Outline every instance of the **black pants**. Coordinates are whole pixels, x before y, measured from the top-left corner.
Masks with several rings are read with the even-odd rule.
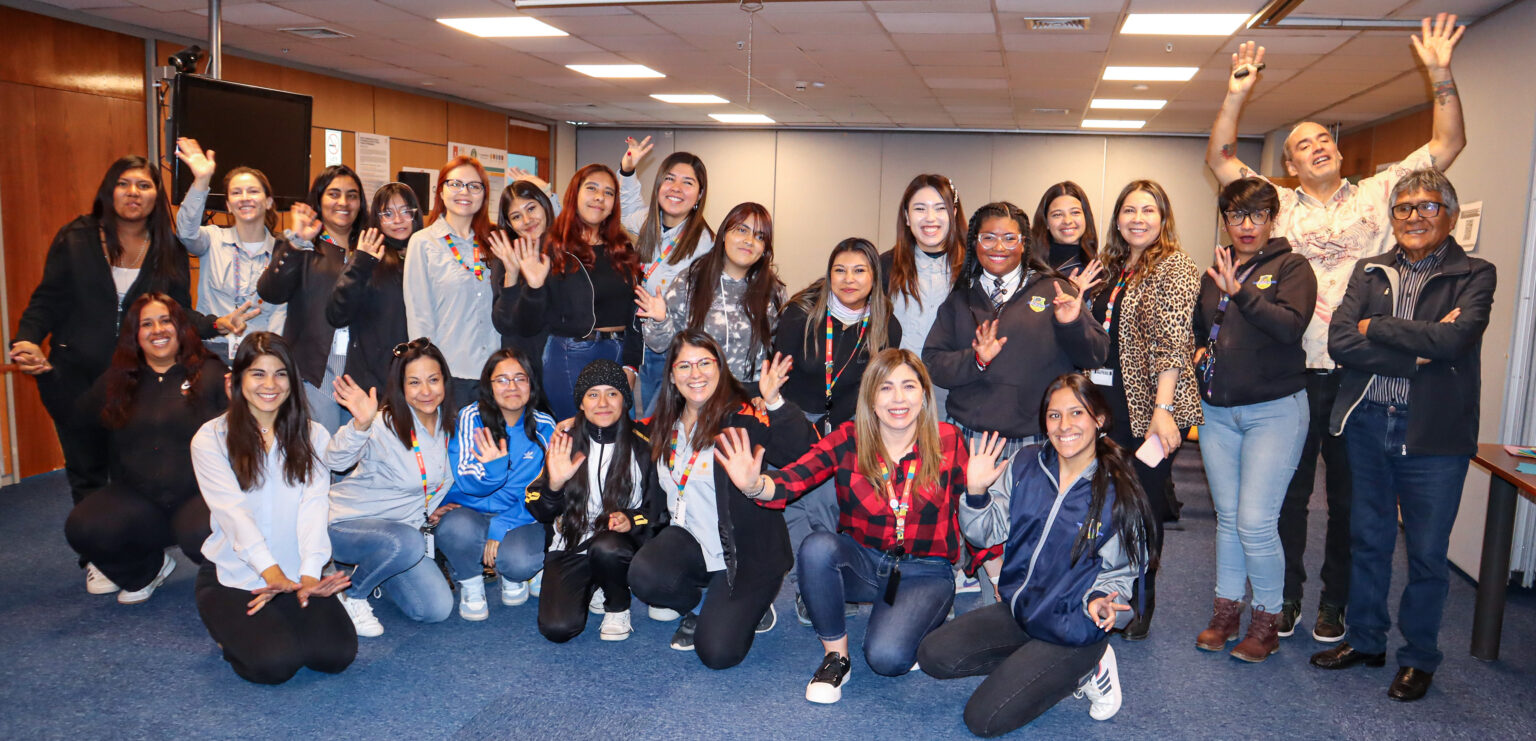
[[[177,544],[193,563],[202,564],[201,546],[211,533],[209,510],[201,496],[194,490],[176,508],[167,508],[125,485],[113,483],[89,495],[72,509],[65,523],[65,536],[72,548],[121,588],[128,591],[143,589],[154,579],[161,567],[166,547]]]
[[[561,643],[571,640],[584,630],[588,616],[588,605],[594,589],[603,589],[606,612],[621,612],[629,609],[631,601],[628,578],[629,567],[638,546],[631,535],[605,531],[590,539],[585,550],[550,551],[546,554],[537,621],[540,632],[551,641]]]
[[[933,631],[921,643],[917,657],[924,672],[938,679],[988,675],[968,700],[964,713],[964,722],[975,735],[988,737],[1000,735],[1024,726],[1074,692],[1086,674],[1094,670],[1105,651],[1105,640],[1086,646],[1062,646],[1033,638],[1019,626],[1005,603],[994,603],[964,614]]]
[[[280,684],[286,682],[302,667],[333,674],[341,672],[353,662],[357,651],[356,631],[344,608],[335,597],[311,598],[307,607],[301,607],[294,593],[279,594],[254,615],[246,615],[252,595],[249,591],[227,587],[219,583],[214,565],[206,562],[199,571],[195,585],[195,596],[199,614],[214,641],[222,647],[225,659],[240,677],[258,684]]]
[[[1284,600],[1301,601],[1303,594],[1302,586],[1306,579],[1304,556],[1307,541],[1308,507],[1313,491],[1317,459],[1320,451],[1324,462],[1327,505],[1327,520],[1323,561],[1320,575],[1323,585],[1321,602],[1342,607],[1348,603],[1351,564],[1350,545],[1351,473],[1344,436],[1335,437],[1329,434],[1329,425],[1333,406],[1339,392],[1340,372],[1320,373],[1309,371],[1307,375],[1307,392],[1311,417],[1301,456],[1286,493],[1281,509],[1278,528],[1285,559]]]
[[[663,529],[636,554],[630,570],[630,582],[636,596],[648,604],[664,607],[684,614],[693,612],[703,598],[695,635],[695,649],[703,664],[712,669],[725,669],[739,664],[751,648],[757,624],[780,590],[784,573],[764,574],[745,563],[739,566],[734,587],[728,583],[726,570],[708,571],[699,542],[682,527],[670,526]]]
[[[86,377],[78,371],[60,366],[37,377],[40,398],[53,421],[65,463],[65,470],[74,504],[79,504],[85,497],[106,485],[109,478],[108,449],[108,434],[101,425],[77,409],[77,402],[90,388],[95,379]]]

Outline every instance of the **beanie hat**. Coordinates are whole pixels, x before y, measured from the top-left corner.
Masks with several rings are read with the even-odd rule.
[[[625,411],[634,408],[634,401],[627,375],[619,364],[611,360],[601,358],[591,362],[581,371],[573,388],[573,399],[578,410],[586,392],[593,387],[607,385],[619,390],[623,397]]]

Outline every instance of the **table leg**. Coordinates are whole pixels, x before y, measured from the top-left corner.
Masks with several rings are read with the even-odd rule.
[[[1491,476],[1481,559],[1475,605],[1471,646],[1471,655],[1478,660],[1493,661],[1498,659],[1509,571],[1514,519],[1518,497],[1514,485],[1497,476]]]

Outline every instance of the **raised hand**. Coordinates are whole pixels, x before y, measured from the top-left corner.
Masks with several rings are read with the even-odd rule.
[[[296,236],[313,244],[324,226],[314,209],[305,203],[295,203],[290,210],[290,215],[292,219],[292,230]]]
[[[1077,321],[1080,316],[1083,303],[1083,293],[1073,294],[1064,292],[1060,282],[1053,280],[1051,281],[1057,295],[1053,298],[1054,316],[1057,322],[1064,324],[1069,324]]]
[[[765,403],[770,404],[777,402],[780,397],[780,390],[787,380],[787,376],[793,365],[793,360],[789,357],[775,352],[772,359],[765,357],[762,363],[758,384],[760,396]]]
[[[296,591],[296,596],[302,608],[308,607],[310,597],[329,597],[345,589],[350,586],[350,574],[338,570],[323,578],[301,577],[301,585]]]
[[[476,430],[473,437],[474,449],[473,454],[478,461],[483,464],[491,462],[508,455],[508,442],[504,439],[498,444],[490,430],[483,427]]]
[[[741,428],[726,428],[717,436],[715,455],[718,462],[726,471],[731,481],[739,490],[750,495],[759,492],[763,466],[764,450],[760,445],[754,450],[746,431]]]
[[[217,318],[215,322],[215,328],[222,334],[232,334],[238,336],[244,334],[249,320],[261,314],[261,308],[252,304],[259,303],[259,300],[248,299],[228,314]]]
[[[652,294],[646,290],[643,284],[636,286],[634,290],[637,309],[636,316],[658,322],[665,320],[667,313],[665,300],[658,295]]]
[[[203,150],[195,139],[182,137],[177,139],[176,157],[187,165],[194,178],[194,187],[207,188],[216,169],[215,154],[213,150]]]
[[[625,139],[627,148],[621,162],[621,171],[633,173],[641,160],[655,147],[648,135],[644,140],[638,142],[630,136]]]
[[[1241,43],[1238,51],[1232,55],[1231,77],[1229,75],[1229,94],[1247,95],[1257,81],[1259,74],[1259,67],[1263,61],[1265,49],[1252,41]],[[1235,76],[1238,71],[1245,69],[1249,72],[1243,77],[1239,78]]]
[[[548,182],[534,174],[520,168],[513,167],[508,169],[509,182],[526,181],[533,183],[535,186],[546,192],[551,190]]]
[[[1215,265],[1206,271],[1207,275],[1212,278],[1219,290],[1228,295],[1235,295],[1241,288],[1236,276],[1235,267],[1235,261],[1231,254],[1231,249],[1218,246],[1215,250]]]
[[[515,243],[515,248],[518,267],[522,276],[529,288],[536,289],[542,287],[550,272],[550,260],[543,252],[535,239],[520,236]]]
[[[1000,457],[1007,443],[997,432],[988,432],[979,439],[972,439],[969,444],[970,456],[968,460],[966,484],[968,493],[980,495],[1003,474],[1008,465],[1009,459]]]
[[[508,287],[515,285],[520,272],[517,259],[516,251],[506,233],[499,229],[492,229],[488,239],[490,252],[502,263],[504,270],[504,286]]]
[[[571,435],[562,431],[552,437],[546,456],[546,469],[551,489],[561,489],[574,475],[586,458],[584,453],[573,453],[573,439]]]
[[[1465,31],[1465,27],[1456,25],[1457,15],[1441,12],[1433,18],[1424,18],[1421,23],[1421,34],[1411,36],[1412,45],[1418,57],[1430,72],[1449,70],[1454,47]]]
[[[1100,260],[1094,259],[1082,270],[1074,269],[1068,278],[1078,289],[1080,295],[1087,296],[1090,290],[1101,283],[1101,279],[1104,273],[1104,268]]]
[[[360,234],[357,249],[381,261],[384,256],[385,242],[383,234],[376,228],[370,228],[365,230]]]
[[[1007,342],[1007,337],[997,337],[997,319],[984,322],[977,328],[972,346],[978,358],[983,365],[988,364],[993,361]]]
[[[369,388],[366,392],[348,375],[344,375],[333,382],[333,399],[353,415],[352,426],[360,432],[366,431],[372,423],[379,406],[376,389]]]

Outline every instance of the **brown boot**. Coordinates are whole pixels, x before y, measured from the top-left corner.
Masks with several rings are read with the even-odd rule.
[[[1239,631],[1243,602],[1219,598],[1214,599],[1213,615],[1208,627],[1197,636],[1196,644],[1199,649],[1207,651],[1220,651],[1225,649],[1226,643],[1236,639]]]
[[[1248,632],[1243,641],[1232,650],[1230,656],[1251,663],[1261,662],[1278,651],[1279,643],[1277,624],[1279,613],[1269,613],[1253,608]]]

